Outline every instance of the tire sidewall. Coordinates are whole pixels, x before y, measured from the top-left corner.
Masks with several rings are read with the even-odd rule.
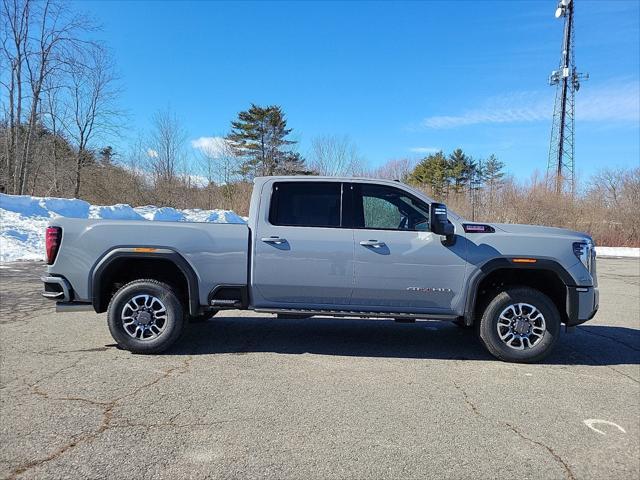
[[[123,348],[135,353],[158,353],[165,350],[171,346],[181,334],[184,322],[184,312],[181,303],[168,285],[154,281],[139,280],[129,283],[116,292],[109,305],[107,315],[109,329],[114,340]],[[167,325],[156,338],[147,340],[139,340],[132,337],[125,331],[121,318],[121,312],[127,302],[136,296],[145,294],[157,297],[165,305],[167,312]]]
[[[551,300],[539,291],[527,288],[516,288],[504,291],[498,294],[490,303],[483,314],[480,326],[480,337],[490,353],[502,360],[526,363],[539,361],[550,353],[560,334],[560,316],[557,309]],[[499,316],[506,307],[516,303],[525,303],[535,306],[544,316],[546,328],[543,338],[531,348],[523,350],[516,350],[506,345],[499,337],[497,327]]]

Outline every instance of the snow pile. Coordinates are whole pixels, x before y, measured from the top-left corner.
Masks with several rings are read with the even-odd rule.
[[[159,221],[186,221],[185,213],[170,207],[164,207],[158,208],[154,206],[144,206],[142,207],[137,207],[134,209],[136,213],[140,215],[146,220]]]
[[[198,222],[225,223],[246,223],[246,220],[241,217],[234,212],[229,210],[208,210],[192,209],[183,211],[187,217],[187,221]]]
[[[44,260],[44,233],[48,222],[48,218],[31,216],[24,216],[19,213],[3,209],[3,205],[0,203],[0,262],[4,262],[18,260]]]
[[[640,258],[640,248],[626,247],[606,247],[596,246],[596,253],[597,257],[625,257]]]
[[[145,219],[130,206],[126,204],[117,204],[112,206],[99,206],[91,205],[88,218],[93,219],[103,219],[134,220],[143,220]]]
[[[0,262],[20,260],[44,260],[44,236],[46,227],[50,219],[59,216],[74,218],[165,221],[223,223],[247,223],[244,219],[234,212],[226,210],[210,210],[190,209],[180,210],[169,207],[142,206],[133,208],[125,203],[109,206],[97,206],[81,200],[43,197],[19,196],[0,194]]]

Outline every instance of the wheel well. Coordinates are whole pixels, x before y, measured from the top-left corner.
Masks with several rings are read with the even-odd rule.
[[[98,282],[93,284],[96,290],[92,292],[94,300],[94,307],[98,313],[106,311],[109,302],[118,289],[129,282],[139,279],[153,279],[167,284],[172,287],[185,307],[189,308],[189,286],[187,278],[180,268],[173,261],[162,258],[141,258],[121,257],[113,260],[99,273]]]
[[[567,288],[562,279],[554,271],[542,269],[528,269],[504,268],[493,271],[483,278],[477,288],[473,319],[479,319],[490,302],[498,293],[514,286],[525,286],[533,288],[543,293],[549,297],[557,308],[563,322],[567,322]]]

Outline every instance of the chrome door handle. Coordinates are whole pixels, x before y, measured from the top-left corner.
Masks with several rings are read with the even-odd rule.
[[[262,241],[266,243],[282,244],[287,242],[287,240],[283,238],[275,236],[270,236],[272,237],[262,237],[261,240]]]
[[[383,242],[375,240],[364,240],[358,243],[362,246],[368,247],[379,248],[386,246],[387,245]]]

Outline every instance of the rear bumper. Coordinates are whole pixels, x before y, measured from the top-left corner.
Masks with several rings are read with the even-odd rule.
[[[44,276],[40,278],[44,285],[44,290],[41,294],[46,298],[62,302],[71,302],[72,298],[72,289],[68,281],[64,277],[54,276]]]
[[[599,289],[596,287],[568,287],[567,304],[567,326],[573,326],[578,325],[590,320],[596,315],[599,307]]]
[[[69,282],[64,277],[58,276],[44,276],[40,278],[44,284],[44,288],[42,295],[46,298],[56,301],[56,312],[87,311],[93,310],[92,304],[87,302],[74,301],[74,292]]]

